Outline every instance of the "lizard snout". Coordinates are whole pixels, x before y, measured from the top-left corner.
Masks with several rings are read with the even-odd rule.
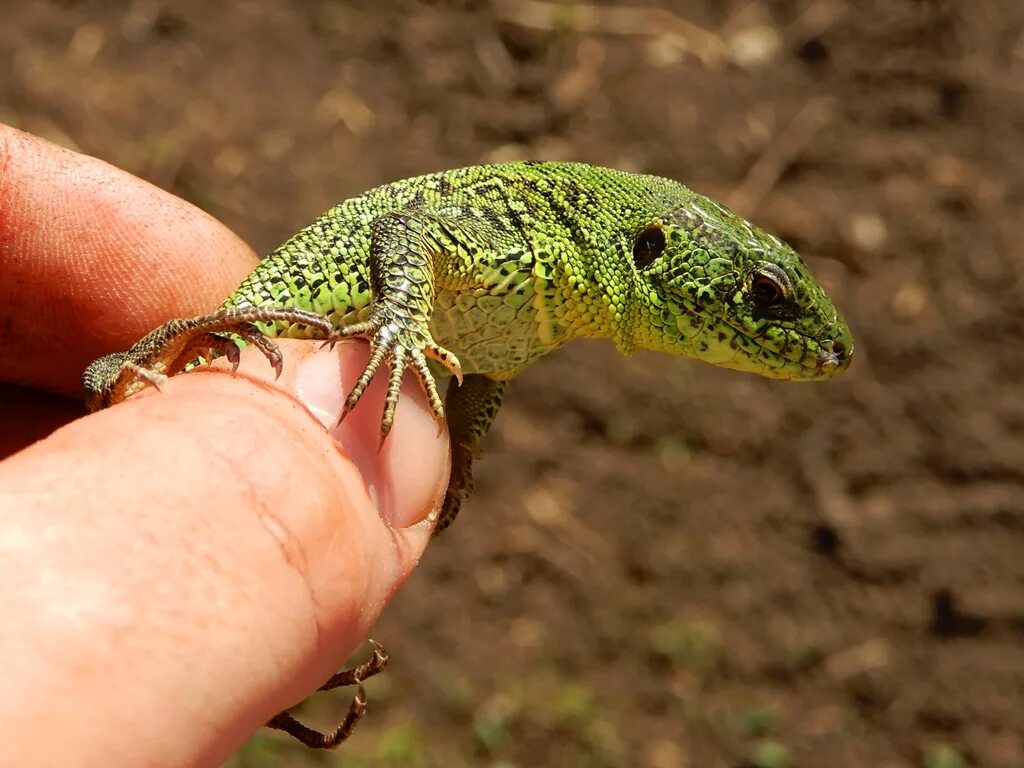
[[[819,368],[822,372],[832,375],[841,371],[848,367],[852,358],[854,347],[853,341],[848,332],[844,332],[829,342],[824,342],[819,357]]]

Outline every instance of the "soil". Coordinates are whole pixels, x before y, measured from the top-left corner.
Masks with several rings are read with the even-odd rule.
[[[806,0],[565,4],[478,0],[415,2],[65,0],[5,4],[0,32],[0,119],[122,166],[206,208],[265,251],[335,202],[379,183],[431,170],[509,158],[574,159],[671,176],[732,205],[803,252],[847,316],[858,342],[849,374],[825,385],[780,384],[650,353],[623,360],[608,344],[577,343],[533,367],[514,384],[478,472],[478,491],[453,529],[437,541],[374,633],[394,657],[390,672],[368,686],[372,712],[337,756],[313,756],[274,734],[260,734],[235,758],[234,765],[591,766],[1024,767],[1024,252],[1019,235],[1024,194],[1024,5],[1017,0]],[[303,712],[324,724],[347,703],[344,694],[313,700]]]

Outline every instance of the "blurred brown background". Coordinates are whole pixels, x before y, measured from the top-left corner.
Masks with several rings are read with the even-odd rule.
[[[826,385],[785,385],[647,353],[625,361],[608,344],[576,344],[534,367],[514,385],[478,472],[480,489],[455,527],[436,542],[375,633],[393,653],[392,670],[370,685],[371,712],[351,741],[334,756],[310,753],[263,732],[233,761],[233,766],[531,766],[1012,768],[1024,765],[1024,253],[1024,5],[1018,0],[746,0],[583,4],[474,0],[347,2],[6,0],[0,30],[0,119],[130,170],[209,210],[266,251],[338,200],[385,181],[436,169],[513,158],[575,159],[672,176],[733,206],[801,249],[844,310],[858,339],[857,359],[847,376]],[[348,704],[344,694],[307,705],[305,715],[325,724]]]

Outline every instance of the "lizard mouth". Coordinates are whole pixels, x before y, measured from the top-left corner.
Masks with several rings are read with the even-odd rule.
[[[841,325],[830,334],[824,334],[818,337],[801,334],[809,350],[798,358],[788,356],[782,352],[766,344],[761,336],[748,335],[726,320],[735,333],[758,347],[765,354],[769,355],[782,362],[780,367],[769,366],[762,373],[770,376],[774,373],[777,378],[805,380],[826,380],[845,370],[850,364],[854,348],[849,332]],[[816,354],[811,350],[817,349]]]
[[[819,381],[826,380],[845,370],[850,364],[854,347],[850,332],[836,314],[812,335],[793,330],[802,340],[802,345],[794,344],[785,350],[777,348],[766,336],[767,329],[753,335],[741,326],[740,321],[726,313],[712,312],[684,299],[681,304],[687,312],[700,317],[703,325],[692,330],[691,338],[714,335],[713,328],[726,329],[738,340],[742,340],[741,348],[734,346],[731,358],[708,360],[724,367],[751,372],[776,379],[802,381]]]

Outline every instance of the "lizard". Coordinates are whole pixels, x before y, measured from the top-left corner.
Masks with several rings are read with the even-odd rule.
[[[380,186],[336,205],[269,254],[212,315],[170,320],[126,350],[93,361],[82,378],[88,410],[102,409],[215,356],[224,355],[237,368],[240,346],[250,344],[261,351],[280,375],[283,362],[273,337],[317,338],[329,344],[352,337],[369,341],[369,360],[345,401],[343,416],[355,408],[372,378],[386,370],[387,390],[381,421],[382,442],[391,428],[403,375],[410,370],[423,388],[435,420],[448,425],[452,456],[450,482],[433,527],[434,536],[450,526],[472,489],[472,464],[501,404],[509,380],[543,356],[576,338],[607,338],[626,356],[640,349],[660,351],[781,380],[816,381],[828,379],[849,367],[854,348],[849,328],[800,256],[788,245],[718,203],[670,179],[578,163],[530,161],[474,166],[424,175]],[[338,746],[366,710],[362,681],[385,668],[387,656],[376,642],[372,660],[334,676],[320,690],[354,684],[359,686],[343,723],[331,733],[315,732],[284,711],[267,723],[314,748]],[[437,379],[454,378],[442,399]]]

